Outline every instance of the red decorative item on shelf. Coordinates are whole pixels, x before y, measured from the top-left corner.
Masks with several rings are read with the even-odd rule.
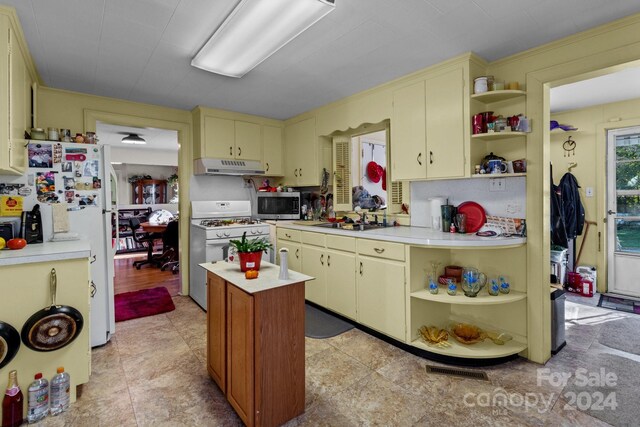
[[[262,250],[257,252],[239,252],[238,254],[240,262],[241,271],[245,272],[249,270],[254,270],[259,271],[260,267],[262,255]]]

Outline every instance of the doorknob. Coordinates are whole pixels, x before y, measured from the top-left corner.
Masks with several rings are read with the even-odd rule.
[[[610,215],[615,215],[617,212],[610,210],[609,210],[606,212]]]

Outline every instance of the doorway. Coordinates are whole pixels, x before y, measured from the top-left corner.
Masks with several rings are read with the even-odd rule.
[[[640,270],[640,126],[608,130],[607,135],[607,198],[608,274],[609,292],[636,297],[640,297],[640,278],[637,274]]]

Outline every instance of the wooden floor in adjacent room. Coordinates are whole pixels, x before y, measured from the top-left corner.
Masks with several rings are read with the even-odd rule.
[[[114,293],[117,294],[151,288],[159,286],[165,286],[168,290],[171,296],[179,295],[181,291],[181,277],[180,273],[174,275],[169,269],[162,271],[157,267],[150,265],[143,265],[140,270],[136,269],[133,265],[134,261],[146,259],[146,253],[134,254],[116,255],[115,260],[115,268]]]

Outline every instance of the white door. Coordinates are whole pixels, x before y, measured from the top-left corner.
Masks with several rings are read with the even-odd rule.
[[[640,297],[640,229],[640,127],[630,127],[612,130],[608,132],[607,202],[608,270],[608,291],[615,293]]]

